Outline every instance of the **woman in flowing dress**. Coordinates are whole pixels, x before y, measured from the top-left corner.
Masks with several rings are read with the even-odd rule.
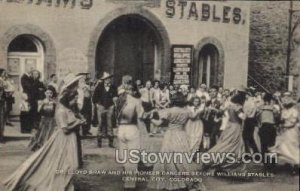
[[[231,102],[228,106],[226,110],[228,114],[228,120],[226,123],[226,127],[221,134],[217,144],[207,151],[209,153],[234,153],[236,162],[228,161],[232,159],[220,161],[212,161],[208,163],[203,164],[203,170],[215,170],[227,172],[234,171],[238,169],[242,172],[245,171],[245,165],[239,162],[245,150],[242,134],[242,123],[245,118],[242,108],[246,98],[246,89],[243,87],[238,87],[236,95],[232,96]]]
[[[65,79],[65,83],[60,97],[58,109],[55,114],[56,122],[58,126],[57,129],[43,147],[34,153],[24,162],[21,165],[4,183],[5,188],[10,191],[73,191],[74,189],[72,182],[73,173],[78,167],[78,149],[76,131],[84,122],[83,120],[77,118],[71,108],[76,104],[78,95],[76,90],[78,86],[78,81],[81,77],[77,77],[73,74],[68,74]]]
[[[189,119],[185,126],[185,130],[187,134],[189,139],[190,151],[193,153],[197,152],[199,150],[203,135],[203,123],[199,115],[194,119]],[[188,108],[191,112],[195,113],[204,111],[205,105],[205,98],[201,104],[201,99],[198,97],[193,97],[191,101],[193,105],[194,106],[189,106]]]
[[[290,97],[285,97],[287,98],[283,98],[282,103],[283,101],[283,107],[281,115],[282,125],[281,124],[282,130],[281,135],[277,136],[276,141],[274,146],[270,148],[270,152],[278,153],[277,154],[279,163],[286,163],[292,165],[296,167],[299,166],[300,161],[299,158],[299,130],[300,126],[299,117],[300,114],[296,107],[294,100]]]
[[[34,151],[38,149],[43,146],[45,142],[49,139],[54,131],[55,127],[56,127],[54,115],[56,106],[56,104],[53,96],[56,94],[55,89],[50,86],[46,88],[45,94],[46,98],[43,100],[39,102],[39,105],[38,110],[41,116],[40,124],[36,134],[32,138],[30,143],[29,146],[32,151]]]
[[[185,125],[189,119],[194,118],[199,114],[198,112],[194,114],[188,110],[185,106],[185,96],[179,91],[173,101],[173,105],[174,107],[158,111],[159,119],[152,119],[151,122],[158,126],[162,124],[165,119],[169,122],[168,129],[165,133],[162,143],[160,153],[173,154],[180,153],[184,155],[185,153],[190,154],[190,148],[187,135],[184,129]],[[184,159],[181,161],[175,161],[174,157],[168,164],[166,161],[158,161],[154,166],[153,172],[160,173],[154,177],[149,180],[148,186],[150,189],[161,190],[177,190],[181,189],[196,190],[206,190],[205,186],[200,182],[191,182],[183,180],[189,175],[183,173],[188,173],[190,175],[197,170],[196,165],[192,161],[188,161],[186,157],[181,157]],[[172,178],[183,178],[182,181],[172,181]],[[164,181],[156,181],[155,177],[163,178]]]

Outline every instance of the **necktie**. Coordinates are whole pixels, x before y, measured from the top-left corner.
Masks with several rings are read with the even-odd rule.
[[[150,99],[151,93],[150,95],[150,90],[148,88],[147,92],[148,90],[148,101],[150,104]]]

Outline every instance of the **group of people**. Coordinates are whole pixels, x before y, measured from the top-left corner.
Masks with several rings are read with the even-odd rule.
[[[121,85],[117,87],[113,85],[113,76],[105,72],[98,80],[92,82],[88,74],[68,74],[58,86],[56,75],[52,75],[50,81],[46,86],[36,81],[39,77],[38,72],[34,70],[22,76],[21,80],[24,96],[21,109],[21,124],[23,131],[28,132],[32,128],[36,129],[30,144],[30,148],[35,151],[5,182],[5,186],[11,191],[19,190],[28,191],[38,190],[53,191],[73,191],[72,174],[65,173],[77,169],[82,164],[81,153],[80,132],[84,135],[90,135],[90,129],[92,125],[98,125],[97,146],[102,147],[102,139],[108,137],[110,147],[114,148],[114,137],[118,136],[120,156],[127,150],[134,149],[147,150],[150,137],[159,132],[164,134],[160,153],[182,152],[196,153],[201,150],[210,153],[233,153],[240,157],[244,152],[258,153],[277,152],[282,163],[287,163],[298,169],[299,165],[299,130],[300,126],[299,111],[299,100],[295,101],[291,92],[270,94],[269,92],[259,92],[252,88],[239,87],[234,89],[225,89],[215,86],[208,88],[205,84],[201,84],[198,89],[184,85],[179,86],[155,81],[146,81],[144,85],[140,80],[133,81],[132,77],[128,75],[123,76]],[[202,182],[178,181],[168,181],[165,171],[180,172],[204,171],[211,169],[226,171],[238,168],[245,168],[242,164],[231,164],[225,161],[218,163],[214,162],[198,165],[186,162],[178,163],[173,162],[169,163],[155,163],[152,171],[161,172],[156,176],[164,176],[166,181],[149,181],[148,188],[174,190],[178,189],[199,190],[207,190]],[[124,168],[131,176],[137,172],[138,165],[126,161]],[[124,182],[124,189],[134,191],[136,184],[135,178]],[[255,128],[259,129],[259,135],[261,144],[259,149],[254,137]],[[266,163],[264,168],[269,171],[274,169],[274,164]],[[114,135],[114,128],[118,128],[118,134]]]
[[[5,125],[13,126],[12,125],[11,121],[10,123],[9,115],[12,110],[13,105],[15,101],[14,94],[15,90],[14,83],[10,78],[8,74],[5,69],[1,68],[0,69],[0,143],[4,141],[4,133]]]

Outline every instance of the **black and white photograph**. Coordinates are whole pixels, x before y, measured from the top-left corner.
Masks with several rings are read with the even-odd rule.
[[[245,191],[299,191],[300,137],[300,0],[270,1],[260,0],[0,0],[0,191]]]

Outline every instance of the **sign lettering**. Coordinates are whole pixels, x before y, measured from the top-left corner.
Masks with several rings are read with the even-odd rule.
[[[226,5],[222,6],[213,4],[204,3],[198,0],[166,0],[166,16],[169,18],[190,19],[202,21],[209,21],[222,23],[245,24],[245,18],[242,17],[242,9],[238,7],[233,7]]]
[[[171,50],[172,54],[172,64],[171,81],[173,84],[180,85],[190,85],[191,75],[191,67],[193,55],[193,46],[191,45],[173,45]]]
[[[90,9],[93,5],[93,0],[0,0],[0,2],[14,3],[30,5],[45,5],[49,7],[57,7],[70,8],[74,8],[77,6],[81,8],[82,9]]]

